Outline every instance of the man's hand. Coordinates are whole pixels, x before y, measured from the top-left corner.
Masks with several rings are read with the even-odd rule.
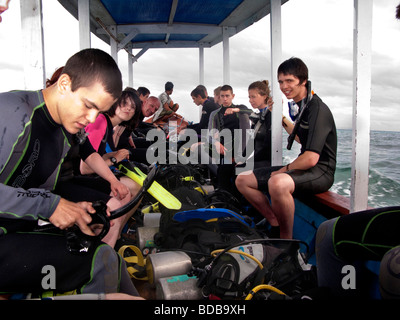
[[[240,109],[238,108],[227,108],[224,114],[226,117],[226,115],[230,115],[237,112],[240,112]]]
[[[83,202],[75,203],[62,198],[61,198],[59,203],[56,209],[52,215],[49,220],[53,225],[63,230],[64,229],[71,227],[76,224],[80,228],[83,233],[94,236],[95,234],[88,225],[92,220],[90,214],[95,213],[95,210],[90,202]]]

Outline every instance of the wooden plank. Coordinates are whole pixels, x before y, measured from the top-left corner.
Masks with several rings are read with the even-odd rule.
[[[323,193],[317,194],[314,195],[316,201],[317,201],[324,205],[328,206],[342,215],[346,215],[349,214],[350,210],[350,199],[340,195],[331,191],[328,191]]]

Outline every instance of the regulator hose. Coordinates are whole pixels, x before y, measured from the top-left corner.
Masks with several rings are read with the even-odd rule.
[[[77,254],[83,254],[89,251],[93,247],[95,247],[110,230],[110,221],[126,214],[136,206],[142,198],[144,194],[152,184],[156,175],[158,167],[154,164],[143,183],[143,185],[135,196],[130,202],[119,208],[110,212],[110,216],[107,215],[107,204],[103,201],[98,201],[91,203],[96,212],[91,215],[92,221],[87,225],[94,227],[97,232],[94,236],[83,233],[77,225],[71,227],[61,232],[65,233],[67,241],[67,250],[72,253]],[[34,231],[37,232],[49,232],[60,231],[60,229],[50,223],[46,225],[37,227]],[[101,228],[96,228],[96,226],[101,226]]]

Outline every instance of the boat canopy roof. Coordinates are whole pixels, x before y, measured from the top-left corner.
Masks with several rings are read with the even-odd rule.
[[[134,48],[188,48],[211,47],[223,40],[224,28],[231,37],[269,14],[270,14],[270,0],[90,0],[90,30],[106,43],[110,44],[110,37],[116,37],[119,43],[125,46],[129,44]],[[78,0],[58,0],[61,5],[78,20]],[[116,28],[116,32],[110,32],[110,27]],[[289,0],[281,0],[282,5]]]

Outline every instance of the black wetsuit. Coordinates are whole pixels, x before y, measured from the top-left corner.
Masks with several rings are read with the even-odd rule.
[[[299,137],[301,145],[301,154],[307,151],[311,151],[319,154],[319,161],[315,166],[307,170],[291,170],[286,173],[291,176],[295,183],[295,193],[319,193],[327,191],[332,185],[334,181],[334,175],[336,167],[337,136],[335,123],[332,113],[322,100],[315,94],[314,95],[303,114],[297,135]],[[268,190],[268,181],[271,172],[281,167],[272,167],[270,168],[263,168],[255,169],[254,172],[258,182],[258,189],[263,190]]]
[[[202,110],[202,114],[199,123],[189,125],[186,127],[195,130],[200,137],[201,135],[201,129],[207,129],[208,127],[209,120],[211,113],[219,108],[219,106],[215,103],[214,102],[207,99],[203,104]]]
[[[61,292],[75,290],[82,293],[118,292],[121,284],[121,274],[126,272],[121,269],[121,260],[112,248],[104,244],[100,244],[85,254],[77,255],[70,253],[67,249],[65,236],[61,234],[39,233],[31,232],[37,225],[38,219],[48,220],[55,210],[61,198],[51,192],[56,184],[62,162],[70,146],[69,135],[63,127],[54,122],[44,102],[42,91],[19,91],[0,94],[0,106],[1,110],[0,125],[1,129],[0,140],[0,189],[1,193],[0,202],[0,293],[36,293],[45,291],[49,288],[43,286],[42,281],[46,274],[42,269],[46,266],[51,266],[54,270],[56,287],[54,291]],[[122,289],[134,294],[136,290],[131,287]]]
[[[230,160],[226,155],[220,155],[220,163],[217,170],[217,183],[218,187],[227,190],[236,195],[239,195],[234,183],[235,175],[235,161],[238,157],[242,160],[242,155],[247,143],[249,137],[245,129],[250,129],[250,124],[249,115],[252,111],[243,105],[232,105],[228,107],[223,106],[211,113],[208,126],[210,130],[216,129],[220,136],[220,142],[226,149],[226,154],[233,156]],[[225,115],[225,113],[228,108],[239,108],[240,112],[234,112],[233,114]],[[235,140],[235,131],[240,129],[239,140]],[[224,131],[229,130],[230,136],[225,139]]]
[[[88,136],[81,144],[77,144],[75,139],[66,160],[61,167],[61,175],[60,180],[54,192],[68,200],[76,202],[85,201],[95,202],[96,201],[103,201],[107,203],[111,197],[111,188],[109,182],[96,174],[82,175],[80,173],[79,167],[81,159],[84,160],[96,151],[90,141]],[[113,127],[111,121],[107,115],[101,115],[104,117],[107,124],[104,136],[98,148],[98,152],[101,156],[106,153],[106,146],[108,142],[113,150],[115,150],[112,135]]]
[[[257,132],[255,132],[254,143],[254,157],[246,160],[249,161],[254,161],[254,168],[263,167],[267,167],[271,166],[271,112],[267,111],[262,118],[262,114],[263,110],[260,110],[260,113],[252,115],[257,117],[253,121],[253,117],[250,117],[253,122],[252,129],[256,130],[258,122],[260,122]],[[247,159],[250,156],[245,149],[244,155]],[[251,141],[249,139],[248,143]]]

